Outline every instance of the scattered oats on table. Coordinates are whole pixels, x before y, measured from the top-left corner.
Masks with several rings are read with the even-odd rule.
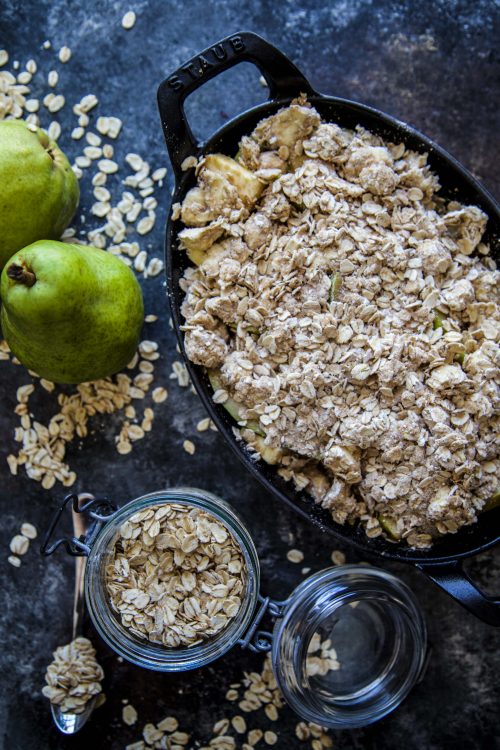
[[[57,71],[53,70],[49,71],[49,72],[47,81],[49,86],[54,89],[57,84],[59,79],[59,75]]]
[[[152,723],[149,723],[144,726],[143,735],[144,739],[148,745],[152,745],[157,742],[161,741],[164,733],[156,728]]]
[[[239,714],[217,720],[212,727],[212,736],[204,739],[205,744],[201,745],[200,750],[236,750],[242,740],[247,739],[241,744],[242,750],[250,750],[263,740],[267,745],[284,744],[285,738],[276,732],[259,728],[248,729],[248,719]],[[246,673],[242,681],[247,698],[245,711],[247,715],[263,711],[267,720],[275,722],[279,719],[278,710],[283,704],[280,692],[276,685],[272,670],[270,656],[266,655],[260,672]],[[170,747],[174,750],[178,750],[189,743],[190,738],[187,733],[178,731],[178,721],[173,717],[168,717],[155,725],[147,724],[143,730],[143,738],[155,743],[160,747]],[[332,747],[332,740],[323,728],[313,723],[299,722],[295,731],[297,738],[303,741],[310,741],[313,750]],[[238,689],[242,683],[233,683],[226,695],[226,700],[233,701],[238,698]],[[145,750],[144,740],[126,746],[126,750]],[[329,642],[318,643],[325,648],[329,647]],[[195,740],[196,748],[200,744],[200,740]],[[229,734],[233,729],[237,736]]]
[[[120,166],[114,161],[109,159],[101,159],[98,163],[99,170],[105,174],[113,174],[117,172]]]
[[[230,724],[229,719],[225,718],[224,719],[218,720],[213,726],[212,730],[214,735],[217,736],[225,735],[229,728]]]
[[[136,723],[138,718],[138,714],[135,708],[130,704],[126,704],[122,710],[122,717],[123,721],[126,725],[131,726]]]
[[[21,534],[29,540],[33,540],[37,538],[37,529],[33,524],[25,522],[21,527]]]
[[[198,432],[203,432],[207,431],[210,427],[210,422],[211,422],[210,418],[206,417],[208,418],[204,418],[197,423],[196,428]]]
[[[192,455],[196,452],[196,448],[195,444],[191,441],[187,439],[183,441],[183,448],[188,454]]]
[[[10,542],[9,546],[12,553],[17,556],[21,556],[25,555],[28,550],[29,546],[29,539],[22,534],[18,534],[13,537]]]
[[[129,441],[121,439],[119,439],[116,443],[117,452],[122,455],[126,455],[130,453],[132,450],[132,445]]]
[[[47,131],[48,134],[50,139],[56,141],[58,140],[61,134],[61,127],[59,123],[55,121],[53,121],[50,125]]]
[[[69,61],[71,57],[72,53],[70,48],[66,46],[64,46],[60,49],[59,54],[59,59],[61,63],[65,63]]]
[[[150,260],[145,270],[144,277],[154,277],[158,275],[163,271],[164,265],[163,261],[159,258],[152,257]]]
[[[153,401],[158,404],[162,403],[166,400],[168,396],[168,392],[166,388],[160,386],[153,389],[152,396]]]
[[[45,426],[30,417],[28,409],[28,402],[35,389],[32,383],[19,387],[17,391],[18,404],[15,411],[20,417],[19,439],[22,445],[17,456],[10,454],[7,459],[11,473],[16,474],[20,465],[24,466],[29,478],[40,481],[45,489],[49,489],[58,481],[69,487],[76,481],[76,475],[64,461],[67,444],[77,437],[84,438],[88,433],[88,419],[98,413],[109,414],[128,408],[134,399],[143,399],[151,385],[154,367],[149,361],[148,372],[141,372],[138,355],[132,363],[132,368],[139,366],[139,373],[133,378],[123,372],[109,378],[78,385],[72,395],[60,393],[57,398],[59,409]],[[122,428],[116,439],[117,451],[124,455],[133,450],[127,432]],[[157,342],[144,341],[142,357],[149,357],[156,352]],[[144,426],[134,425],[130,431],[135,440],[143,438]],[[146,429],[150,430],[154,414],[145,410]],[[55,387],[48,381],[39,380],[42,387],[50,392]]]
[[[239,734],[245,734],[247,727],[245,719],[241,715],[236,715],[231,719],[231,723],[235,731]]]
[[[176,718],[171,716],[167,716],[166,718],[161,721],[157,724],[157,728],[162,731],[167,732],[175,732],[178,728],[179,724]]]
[[[159,345],[155,342],[150,340],[145,340],[140,343],[139,348],[139,353],[143,356],[149,355],[157,351]]]
[[[331,559],[334,565],[344,565],[346,562],[346,557],[344,553],[342,551],[338,550],[333,550],[331,554]]]
[[[145,270],[146,264],[147,255],[146,251],[140,251],[135,258],[133,265],[135,270],[139,272],[143,272]]]
[[[270,730],[269,730],[265,732],[264,733],[264,742],[269,745],[271,745],[271,746],[276,744],[278,740],[278,735],[274,732]]]
[[[28,99],[25,104],[25,108],[27,112],[34,113],[38,111],[40,105],[38,99]]]
[[[142,158],[137,153],[129,152],[125,157],[125,161],[137,172],[142,168],[144,163]]]
[[[185,387],[189,386],[190,382],[189,375],[186,366],[182,362],[178,361],[174,361],[172,365],[172,373],[169,375],[170,379],[176,379],[180,387]]]
[[[277,709],[275,705],[273,704],[268,704],[264,706],[264,710],[266,715],[269,720],[273,721],[277,721],[279,717]]]
[[[136,20],[136,15],[134,11],[129,11],[124,14],[122,21],[122,27],[127,30],[132,29],[135,24]]]
[[[154,182],[160,182],[164,180],[166,176],[167,172],[167,169],[163,167],[164,168],[159,168],[155,170],[152,174],[152,178]]]
[[[51,113],[56,113],[64,107],[65,103],[65,97],[62,95],[55,95],[51,99],[46,106]]]
[[[154,217],[146,216],[139,221],[137,225],[137,231],[139,235],[144,235],[149,233],[153,229],[155,221]]]
[[[263,738],[264,734],[263,730],[259,729],[253,729],[249,731],[247,736],[248,744],[253,747]]]
[[[295,563],[300,563],[304,560],[304,556],[303,552],[297,549],[292,549],[287,552],[287,558],[290,562]]]

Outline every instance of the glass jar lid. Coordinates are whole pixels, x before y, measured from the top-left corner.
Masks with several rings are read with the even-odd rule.
[[[401,581],[385,571],[365,565],[348,565],[324,570],[310,577],[294,590],[275,626],[272,647],[272,662],[277,682],[287,702],[302,718],[331,728],[344,729],[365,726],[382,718],[399,705],[419,678],[425,661],[426,628],[419,607],[410,589]]]

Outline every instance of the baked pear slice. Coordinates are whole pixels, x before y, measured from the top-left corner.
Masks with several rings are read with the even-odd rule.
[[[480,512],[486,512],[500,506],[500,487],[486,502]]]
[[[272,465],[278,464],[285,453],[282,449],[273,447],[266,444],[263,436],[259,434],[256,434],[255,438],[252,442],[252,447],[256,449],[264,461],[269,464]]]
[[[186,250],[189,258],[196,265],[201,265],[206,256],[207,251],[211,248],[215,241],[220,238],[224,231],[223,227],[219,223],[215,222],[203,227],[192,227],[183,229],[178,235],[180,242],[180,249]]]
[[[227,400],[222,405],[230,415],[236,422],[240,422],[244,419],[241,415],[242,404],[229,396]],[[214,369],[212,370],[207,370],[209,380],[214,392],[221,389],[225,390],[221,378],[219,370]],[[264,436],[264,433],[259,423],[255,421],[251,420],[247,421],[246,428],[251,430],[258,435]]]
[[[320,116],[314,109],[297,104],[293,104],[288,107],[282,109],[277,113],[263,120],[255,129],[252,136],[257,142],[266,144],[272,148],[284,146],[292,150],[296,143],[311,134],[314,128],[318,127],[320,123]]]
[[[266,184],[258,178],[255,174],[232,158],[222,154],[210,154],[205,157],[200,170],[200,176],[204,169],[220,174],[235,188],[240,198],[247,208],[253,207],[259,198]]]
[[[400,541],[401,536],[397,528],[397,524],[393,519],[388,516],[384,515],[379,515],[378,518],[380,525],[386,534],[391,540],[396,541]]]

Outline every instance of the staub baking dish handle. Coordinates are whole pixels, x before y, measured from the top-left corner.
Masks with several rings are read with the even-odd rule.
[[[477,617],[486,623],[500,628],[500,600],[486,595],[477,587],[463,570],[461,561],[455,560],[448,562],[429,564],[421,563],[417,565],[428,577]]]
[[[192,132],[186,118],[183,105],[187,96],[220,73],[242,62],[251,62],[259,68],[269,87],[269,100],[285,99],[298,96],[301,92],[311,96],[315,93],[308,82],[292,62],[281,52],[255,33],[243,31],[231,35],[206,49],[181,66],[171,75],[160,84],[158,91],[158,102],[163,129],[169,154],[177,180],[182,174],[181,165],[187,157],[198,154],[200,146]]]

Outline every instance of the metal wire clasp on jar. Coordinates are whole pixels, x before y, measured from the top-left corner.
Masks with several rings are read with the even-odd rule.
[[[101,637],[116,653],[134,664],[157,671],[182,671],[205,666],[237,645],[256,651],[272,651],[273,670],[285,699],[302,718],[331,728],[352,728],[371,724],[397,707],[422,675],[426,659],[426,628],[418,605],[409,587],[389,573],[369,566],[349,565],[323,570],[304,580],[284,602],[261,596],[259,558],[247,527],[231,506],[214,495],[197,489],[182,488],[152,493],[134,500],[119,509],[102,500],[93,500],[79,508],[77,495],[66,498],[80,512],[87,512],[94,521],[86,538],[50,540],[65,505],[55,517],[41,551],[49,555],[63,543],[70,554],[86,554],[85,595],[90,617]],[[265,618],[275,620],[272,630],[260,629]]]

